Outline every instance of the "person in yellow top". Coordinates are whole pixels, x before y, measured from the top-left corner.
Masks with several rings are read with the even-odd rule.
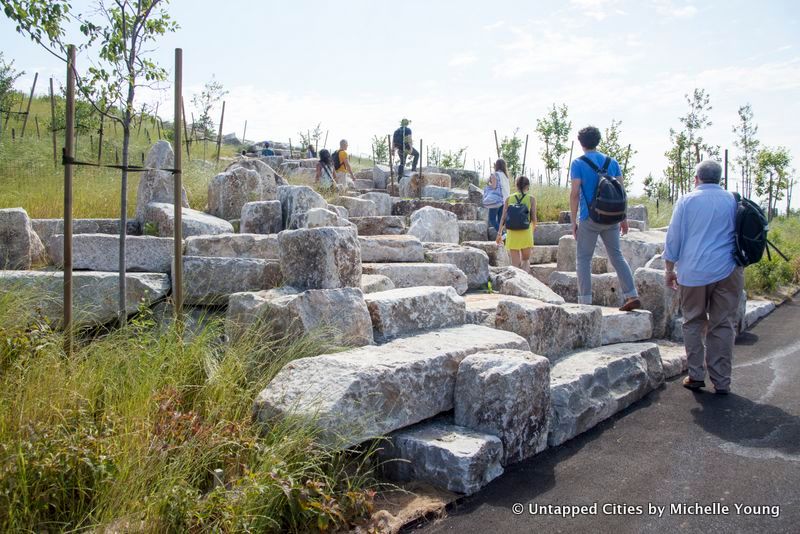
[[[347,185],[346,177],[348,173],[353,181],[355,181],[354,173],[350,164],[347,151],[348,147],[348,142],[344,138],[340,142],[340,149],[334,152],[334,166],[337,176],[337,182],[343,185]]]
[[[528,177],[522,176],[516,179],[516,187],[517,191],[505,200],[498,233],[496,241],[498,245],[502,243],[504,229],[507,230],[505,238],[505,245],[510,255],[512,265],[530,273],[530,258],[534,242],[533,234],[536,223],[536,201],[529,193],[530,183]]]

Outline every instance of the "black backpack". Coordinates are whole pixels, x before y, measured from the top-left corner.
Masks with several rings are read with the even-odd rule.
[[[342,167],[343,167],[343,163],[340,162],[340,160],[339,156],[340,150],[335,150],[331,156],[332,158],[332,162],[334,170],[337,171]]]
[[[745,266],[760,262],[765,250],[769,253],[767,246],[768,220],[762,209],[755,202],[736,193],[732,193],[737,202],[735,222],[735,244],[734,257],[738,265]]]
[[[524,194],[520,197],[517,193],[516,197],[516,201],[513,205],[509,202],[506,215],[506,228],[510,230],[527,230],[530,226],[530,211],[527,205],[522,203],[526,195]]]
[[[590,219],[603,225],[620,223],[626,219],[627,199],[624,187],[616,178],[608,175],[608,170],[611,160],[607,155],[603,167],[599,168],[591,159],[584,155],[579,158],[598,174],[598,181],[594,197],[591,203],[586,202]]]

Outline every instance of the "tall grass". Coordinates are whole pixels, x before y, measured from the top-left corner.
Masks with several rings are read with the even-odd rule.
[[[287,361],[333,349],[321,335],[274,339],[253,333],[230,345],[220,343],[223,325],[213,320],[184,343],[173,329],[159,328],[148,314],[141,315],[129,328],[84,340],[72,358],[61,352],[61,337],[43,325],[30,326],[32,296],[8,292],[0,297],[0,478],[0,531],[23,531],[103,529],[154,532],[217,531],[299,532],[339,528],[368,520],[373,505],[369,459],[331,451],[317,445],[314,427],[306,421],[287,420],[264,427],[254,422],[251,415],[253,399]]]

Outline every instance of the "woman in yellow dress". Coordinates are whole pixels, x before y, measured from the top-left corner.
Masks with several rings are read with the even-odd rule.
[[[516,192],[508,197],[505,201],[499,229],[496,241],[498,245],[502,243],[504,230],[506,230],[505,245],[510,255],[512,265],[530,273],[530,257],[533,245],[533,234],[536,223],[536,206],[535,199],[529,194],[530,182],[527,177],[521,176],[516,179]]]

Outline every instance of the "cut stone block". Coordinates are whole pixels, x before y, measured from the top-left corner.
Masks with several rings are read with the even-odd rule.
[[[652,336],[652,315],[649,311],[643,310],[636,310],[632,312],[625,312],[613,307],[601,307],[603,324],[602,331],[602,344],[607,345],[619,343],[635,342],[649,340]]]
[[[349,216],[356,217],[366,217],[379,216],[378,210],[376,205],[373,201],[362,198],[345,196],[339,196],[333,202],[334,204],[342,206],[348,210]]]
[[[373,188],[374,184],[372,179],[360,179],[356,178],[354,182],[354,189],[359,190],[368,190]]]
[[[652,343],[625,343],[574,353],[557,361],[551,368],[551,413],[548,443],[552,448],[586,431],[630,405],[661,385],[665,379],[658,347]]]
[[[229,233],[234,233],[234,229],[230,222],[199,211],[186,208],[182,208],[182,229],[184,238],[197,235],[211,235]],[[146,206],[144,218],[145,222],[144,226],[146,230],[149,224],[153,225],[158,236],[165,237],[172,237],[174,233],[174,205],[163,203],[151,203]]]
[[[347,209],[342,206],[340,206],[328,203],[326,210],[333,212],[343,219],[348,219],[349,213]],[[316,209],[321,209],[319,208],[313,208]]]
[[[264,290],[280,286],[282,282],[279,262],[250,258],[184,256],[183,261],[184,296],[186,304],[211,305],[223,305],[227,303],[229,295],[239,292]]]
[[[397,235],[406,234],[406,228],[404,218],[399,216],[389,216],[387,217],[370,217],[350,218],[350,221],[356,225],[360,236]]]
[[[454,265],[450,264],[418,263],[364,263],[361,270],[365,274],[377,274],[386,276],[393,282],[396,288],[402,288],[422,286],[453,286],[460,295],[465,293],[469,287],[466,275]]]
[[[545,222],[543,223],[538,223],[534,230],[534,242],[536,246],[545,245],[558,245],[560,237],[566,235],[570,235],[572,232],[572,224],[560,224],[553,222]]]
[[[476,241],[477,242],[486,242],[488,238],[488,224],[484,221],[458,221],[459,235],[459,239],[461,243]]]
[[[424,242],[428,242],[451,243],[458,244],[459,240],[459,228],[456,217],[453,213],[428,206],[414,212],[411,216],[411,225],[408,230],[408,234],[415,236]]]
[[[635,283],[643,308],[651,312],[653,320],[653,337],[669,339],[673,332],[674,318],[680,314],[680,303],[679,292],[665,287],[665,271],[645,268],[635,270],[634,277]]]
[[[451,189],[444,187],[432,185],[426,185],[422,191],[422,198],[431,198],[435,200],[445,200],[450,198],[451,193]]]
[[[599,306],[618,307],[622,304],[623,299],[622,294],[619,288],[619,282],[616,273],[607,273],[605,274],[592,274],[592,304]],[[551,274],[548,282],[550,287],[554,292],[563,297],[565,301],[574,303],[578,301],[578,280],[576,272],[566,272],[556,271]]]
[[[415,236],[409,235],[384,235],[380,236],[359,236],[359,240],[361,248],[361,258],[363,262],[387,263],[398,262],[421,262],[425,261],[425,254],[422,243]]]
[[[648,222],[648,216],[647,207],[644,205],[636,205],[634,206],[628,206],[626,215],[628,219],[632,220]]]
[[[390,179],[390,170],[389,166],[379,164],[374,166],[372,170],[373,174],[373,186],[378,189],[386,189],[388,183]]]
[[[248,202],[242,207],[240,225],[240,233],[266,234],[276,234],[283,230],[283,223],[281,203],[277,200],[266,201]]]
[[[469,495],[475,493],[504,472],[500,462],[503,448],[500,439],[493,435],[485,434],[441,421],[436,420],[419,424],[392,434],[378,453],[384,476],[398,482],[422,481],[446,490]]]
[[[529,350],[528,342],[515,334],[473,325],[465,325],[397,339],[383,345],[353,349],[343,352],[295,360],[286,365],[256,398],[254,409],[257,420],[264,422],[292,415],[309,417],[319,429],[321,442],[340,447],[348,447],[424,420],[452,409],[456,375],[459,363],[468,355],[495,349],[510,349]]]
[[[547,285],[549,282],[550,275],[558,270],[556,263],[547,263],[541,264],[531,265],[530,270],[532,276],[544,284]]]
[[[666,269],[665,259],[664,261],[662,254],[657,254],[650,259],[645,265],[646,268],[662,270]]]
[[[208,212],[212,215],[227,220],[240,218],[243,206],[247,203],[253,201],[276,200],[276,185],[274,179],[265,179],[256,171],[238,165],[225,172],[219,174],[212,179],[208,187]]]
[[[749,328],[776,309],[775,303],[767,300],[747,300],[746,302],[745,321],[745,328]]]
[[[546,358],[527,352],[512,350],[501,350],[469,355],[461,362],[457,373],[454,403],[454,420],[456,424],[499,437],[503,445],[502,466],[518,462],[541,452],[547,447],[548,425],[550,410],[550,389],[549,362]]]
[[[531,252],[530,261],[531,265],[542,264],[547,264],[557,262],[559,247],[555,245],[534,245]]]
[[[119,235],[119,219],[73,219],[73,235],[88,233],[97,233]],[[48,248],[48,243],[54,235],[64,234],[64,230],[63,219],[32,219],[31,221],[33,228],[40,238],[45,247]],[[135,220],[128,220],[126,234],[129,235],[141,235],[141,224]]]
[[[465,308],[464,299],[460,297],[453,287],[431,286],[395,289],[366,295],[365,299],[372,322],[375,340],[380,343],[402,336],[423,331],[465,324]]]
[[[241,157],[229,165],[225,170],[225,172],[231,171],[238,167],[248,169],[257,172],[261,177],[267,188],[276,189],[278,185],[283,185],[276,174],[273,166],[269,164],[269,157],[261,158],[255,158]]]
[[[443,173],[423,172],[421,180],[418,173],[412,173],[411,176],[404,177],[399,181],[400,191],[400,196],[406,198],[416,198],[420,196],[425,187],[430,186],[437,186],[448,189],[452,186],[450,176]]]
[[[500,301],[519,301],[523,303],[529,302],[540,303],[540,301],[528,298],[505,295],[498,293],[472,293],[464,295],[466,310],[466,317],[465,322],[468,324],[478,324],[490,327],[495,327],[497,307]]]
[[[73,269],[80,270],[119,272],[119,236],[107,234],[75,234],[73,238]],[[137,272],[170,273],[174,250],[174,239],[145,236],[126,236],[126,271]],[[56,235],[51,239],[48,254],[55,266],[63,267],[64,235]]]
[[[536,299],[545,302],[557,304],[564,303],[564,299],[553,291],[546,285],[524,271],[518,268],[511,266],[506,267],[494,267],[490,268],[490,279],[493,290],[503,294]]]
[[[360,199],[371,201],[375,204],[376,216],[391,216],[392,206],[392,201],[389,194],[380,192],[369,192],[359,196]]]
[[[425,260],[429,262],[455,265],[466,275],[469,289],[478,289],[485,288],[489,279],[489,259],[487,254],[481,250],[469,247],[434,243],[425,243]]]
[[[510,260],[507,251],[503,245],[499,245],[493,241],[466,241],[462,242],[463,246],[474,248],[481,250],[487,254],[489,259],[489,265],[492,267],[505,267],[510,265]]]
[[[45,258],[45,249],[40,238],[34,230],[31,221],[26,211],[21,208],[5,208],[0,210],[0,269],[19,269],[26,270],[31,268],[36,263],[43,262]]]
[[[432,207],[453,213],[457,216],[458,220],[479,220],[478,213],[478,206],[468,203],[429,200],[411,199],[403,199],[393,203],[392,210],[392,214],[400,216],[410,216],[416,211],[425,207]]]
[[[144,221],[147,203],[156,202],[174,204],[174,176],[170,171],[152,170],[142,172],[138,186],[134,219],[140,222]],[[150,169],[172,169],[174,165],[174,153],[171,145],[168,141],[160,140],[155,143],[148,151],[144,166]],[[189,208],[188,199],[185,188],[181,187],[181,203],[184,208]],[[63,230],[57,233],[63,234]]]
[[[497,328],[515,333],[525,338],[529,343],[533,352],[546,357],[552,361],[569,352],[577,349],[599,347],[602,341],[602,314],[599,307],[573,304],[555,305],[535,301],[523,302],[519,299],[513,300],[502,300],[498,303],[495,323]]]
[[[329,289],[341,287],[360,287],[360,280],[362,272],[360,247],[355,229],[348,227],[321,227],[323,228],[288,230],[278,234],[280,262],[285,282],[289,285],[298,289]]]
[[[395,288],[394,284],[388,277],[381,275],[372,275],[362,274],[361,281],[361,289],[364,294],[374,293],[391,290]]]
[[[277,261],[279,256],[278,238],[276,234],[271,235],[243,233],[241,234],[222,234],[211,236],[195,236],[187,238],[185,242],[184,255],[189,256],[217,257],[250,258]]]
[[[665,340],[658,340],[657,342],[662,362],[662,367],[664,371],[665,379],[667,379],[684,374],[688,369],[688,363],[684,345],[683,344]]]
[[[79,327],[105,324],[117,319],[119,273],[78,271],[73,273],[73,324]],[[63,317],[63,271],[0,271],[0,292],[27,292],[38,297],[37,309],[41,310],[42,317],[55,325],[61,325]],[[170,280],[168,274],[158,273],[127,273],[126,278],[126,311],[130,314],[135,313],[142,304],[147,305],[156,302],[166,296],[170,289]]]
[[[313,208],[327,208],[327,203],[324,198],[310,187],[305,185],[295,186],[278,186],[278,199],[281,203],[284,229],[296,229],[291,224],[295,218],[295,214],[307,211]]]
[[[296,212],[293,216],[289,226],[296,229],[307,228],[336,227],[351,227],[355,228],[354,224],[343,218],[336,212],[328,209],[320,208],[312,208],[306,211]]]

